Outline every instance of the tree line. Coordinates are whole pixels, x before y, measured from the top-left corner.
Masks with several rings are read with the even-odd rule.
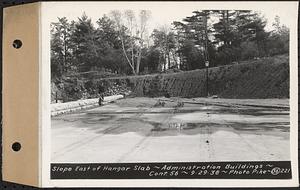
[[[148,30],[151,17],[151,11],[142,10],[137,13],[131,10],[122,11],[116,10],[112,10],[108,15],[104,15],[96,21],[95,27],[91,19],[85,13],[76,20],[69,21],[66,17],[58,18],[57,22],[51,23],[51,71],[52,77],[60,77],[69,73],[80,73],[94,71],[117,75],[142,74],[149,73],[166,72],[171,69],[176,70],[191,70],[205,68],[205,61],[209,61],[210,66],[216,66],[237,63],[244,60],[276,55],[289,52],[289,29],[280,23],[280,19],[277,15],[273,24],[274,30],[268,32],[265,28],[267,23],[265,18],[256,12],[244,10],[211,10],[195,11],[190,15],[180,21],[173,21],[172,27],[164,26],[157,28],[152,31]]]

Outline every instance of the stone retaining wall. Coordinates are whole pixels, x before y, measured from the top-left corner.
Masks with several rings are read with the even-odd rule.
[[[84,109],[86,109],[98,106],[98,98],[94,98],[96,99],[90,99],[74,101],[70,102],[62,103],[51,104],[51,116],[54,116],[66,113],[68,113]],[[103,104],[107,104],[108,103],[124,97],[123,95],[113,95],[115,96],[110,96],[104,97],[104,101]]]

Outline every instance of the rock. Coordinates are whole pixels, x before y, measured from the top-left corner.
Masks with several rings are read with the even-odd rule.
[[[167,98],[170,98],[171,97],[169,93],[167,92],[163,95]]]
[[[175,108],[182,107],[184,106],[184,102],[179,101],[175,107]]]
[[[165,102],[160,100],[158,100],[153,107],[164,107],[165,106]]]

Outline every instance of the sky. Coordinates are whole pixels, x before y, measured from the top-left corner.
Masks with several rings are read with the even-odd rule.
[[[118,2],[111,1],[107,2],[46,2],[44,8],[47,11],[42,11],[47,14],[52,21],[57,21],[57,17],[66,17],[70,20],[76,20],[85,12],[87,16],[91,17],[94,23],[104,14],[108,14],[112,10],[125,10],[130,9],[138,12],[141,10],[150,10],[152,14],[149,23],[148,30],[151,31],[155,28],[166,25],[169,26],[174,21],[180,21],[187,16],[191,16],[193,11],[198,10],[212,9],[219,10],[252,10],[260,12],[267,20],[266,30],[270,31],[273,29],[272,24],[276,15],[280,17],[280,22],[290,28],[293,23],[294,17],[297,17],[297,6],[296,2],[286,2],[282,1],[264,2],[247,1],[239,2],[221,2],[216,1],[212,2],[202,1],[194,1],[174,2],[169,1],[161,2],[163,1],[150,2],[152,1],[144,2],[139,2],[135,1],[131,2],[126,1]]]

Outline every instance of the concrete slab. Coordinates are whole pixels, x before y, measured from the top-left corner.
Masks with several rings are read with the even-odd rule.
[[[235,100],[240,104],[229,106],[203,104],[186,103],[182,106],[177,106],[182,99],[167,101],[164,107],[155,106],[159,98],[129,98],[118,100],[113,103],[92,109],[79,112],[52,117],[51,130],[52,142],[52,162],[106,163],[139,162],[191,162],[214,161],[263,161],[290,160],[289,143],[289,110],[285,109],[253,106],[249,105],[250,100],[245,100],[246,104],[242,104],[244,100]],[[265,100],[268,104],[271,100]],[[260,104],[264,105],[261,99]]]

